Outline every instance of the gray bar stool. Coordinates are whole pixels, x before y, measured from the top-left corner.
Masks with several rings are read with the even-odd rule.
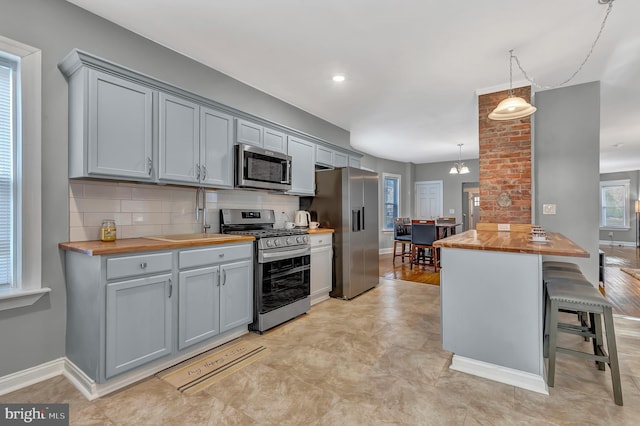
[[[556,353],[560,352],[588,359],[595,360],[600,370],[605,370],[605,362],[610,365],[615,404],[622,406],[623,402],[620,376],[612,312],[612,306],[599,292],[596,288],[590,285],[574,284],[558,282],[548,282],[547,287],[547,296],[546,315],[549,320],[549,339],[547,351],[549,355],[548,383],[549,387],[554,387]],[[591,338],[593,342],[593,354],[560,347],[557,347],[557,332],[569,333]],[[562,309],[580,312],[588,312],[591,324],[589,328],[570,324],[558,323],[558,312]],[[607,343],[608,353],[604,350],[602,333],[601,316],[603,316]]]
[[[592,287],[591,283],[586,278],[580,271],[578,267],[578,270],[552,269],[543,270],[543,286],[544,290],[543,299],[543,305],[545,309],[545,321],[544,328],[545,332],[544,337],[548,340],[548,332],[549,328],[548,323],[549,318],[546,314],[546,305],[547,301],[546,290],[547,285],[552,282],[564,284],[574,284]],[[589,327],[588,314],[585,312],[561,309],[562,312],[567,312],[576,314],[582,327]],[[548,352],[545,350],[544,356],[548,357]],[[588,342],[589,338],[585,336],[584,340]],[[553,262],[557,264],[562,262]],[[568,264],[572,266],[576,264]]]

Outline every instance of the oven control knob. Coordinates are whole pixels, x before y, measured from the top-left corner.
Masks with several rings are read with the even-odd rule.
[[[290,245],[294,242],[292,238],[287,238],[286,240],[286,244],[289,245]]]
[[[296,239],[297,243],[302,243],[303,241],[303,237],[299,236]]]
[[[272,240],[267,239],[266,244],[267,247],[272,247],[274,244]]]
[[[309,237],[305,235],[306,236],[301,237],[303,238],[303,242],[306,243],[308,243],[309,239]]]
[[[281,244],[279,239],[275,239],[274,242],[275,246],[279,246]]]

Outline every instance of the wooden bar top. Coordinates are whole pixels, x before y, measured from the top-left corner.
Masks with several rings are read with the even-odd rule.
[[[530,242],[530,236],[529,232],[485,231],[469,230],[434,242],[435,247],[507,252],[524,253],[544,255],[583,257],[587,258],[591,255],[572,241],[559,233],[547,233],[548,242]]]
[[[61,250],[76,252],[92,256],[129,253],[192,247],[210,245],[235,243],[240,242],[253,242],[255,238],[250,236],[223,234],[207,234],[207,238],[195,239],[188,239],[180,241],[173,241],[161,240],[150,238],[135,238],[121,239],[111,242],[105,242],[98,240],[88,241],[68,242],[58,243]]]
[[[332,233],[334,232],[334,230],[329,228],[318,228],[314,230],[308,228],[307,232],[311,235],[317,234]]]

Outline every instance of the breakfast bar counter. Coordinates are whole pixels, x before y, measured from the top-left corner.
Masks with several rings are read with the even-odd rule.
[[[546,241],[532,242],[529,232],[471,230],[434,242],[434,246],[440,248],[441,280],[442,339],[443,348],[454,353],[450,368],[541,393],[548,394],[543,354],[543,310],[542,255],[578,257],[589,257],[589,253],[561,234],[548,232]]]

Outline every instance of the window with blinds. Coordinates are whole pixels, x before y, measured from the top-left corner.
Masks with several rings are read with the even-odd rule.
[[[15,204],[15,149],[16,145],[14,128],[15,114],[15,97],[16,63],[6,58],[0,57],[0,288],[13,285],[15,261],[14,256]]]

